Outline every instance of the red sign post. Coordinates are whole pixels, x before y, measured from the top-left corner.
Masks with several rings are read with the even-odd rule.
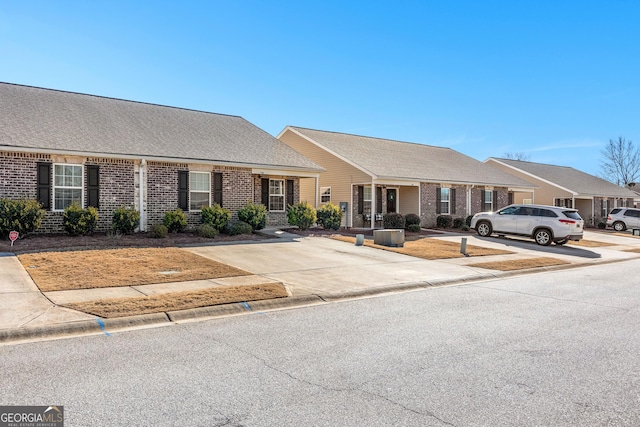
[[[19,235],[20,234],[16,231],[10,231],[9,236],[9,237],[11,241],[11,246],[13,246],[14,241],[18,239]]]

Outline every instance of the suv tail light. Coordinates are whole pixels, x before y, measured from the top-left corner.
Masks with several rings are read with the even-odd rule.
[[[559,222],[565,224],[575,224],[576,222],[575,220],[559,219]]]

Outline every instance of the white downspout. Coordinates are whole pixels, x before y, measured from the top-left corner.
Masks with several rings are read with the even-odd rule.
[[[139,228],[141,232],[147,231],[146,222],[146,211],[144,201],[144,196],[146,187],[145,182],[145,177],[146,159],[141,159],[139,167],[139,197],[140,217],[140,221]]]
[[[475,184],[470,185],[472,186],[467,186],[467,204],[466,208],[467,212],[467,216],[472,214],[471,211],[471,204],[472,196],[471,194],[472,190],[475,186]]]

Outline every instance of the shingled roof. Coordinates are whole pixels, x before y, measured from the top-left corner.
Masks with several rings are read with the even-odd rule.
[[[636,196],[634,192],[624,187],[619,186],[608,181],[567,166],[562,166],[499,158],[491,158],[486,161],[492,160],[528,174],[534,177],[548,182],[552,184],[574,193],[578,196],[595,196],[631,198]]]
[[[9,150],[13,149],[67,154],[139,157],[175,161],[193,162],[202,161],[241,166],[321,172],[320,167],[288,146],[241,117],[204,112],[132,101],[5,83],[0,83],[0,149]]]
[[[494,168],[468,156],[449,148],[384,139],[289,126],[284,130],[291,129],[332,153],[353,164],[376,178],[387,179],[419,180],[428,182],[472,184],[524,188],[534,188],[534,185]]]

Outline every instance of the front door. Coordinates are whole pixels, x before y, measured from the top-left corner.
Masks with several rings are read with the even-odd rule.
[[[397,212],[397,190],[395,189],[387,189],[387,213],[393,213]]]

